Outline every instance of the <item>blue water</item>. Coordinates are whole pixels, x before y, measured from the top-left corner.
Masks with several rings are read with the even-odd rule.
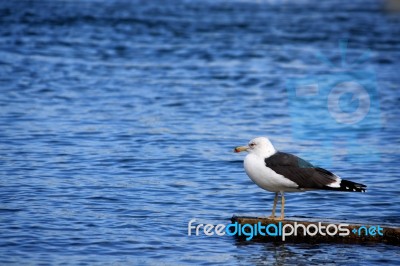
[[[193,218],[211,224],[228,223],[232,215],[269,215],[274,195],[260,189],[249,180],[241,166],[244,155],[232,153],[233,147],[245,144],[253,137],[267,134],[279,150],[295,153],[348,179],[368,185],[368,193],[311,192],[286,195],[286,217],[294,217],[400,226],[400,173],[398,168],[400,157],[400,75],[400,14],[385,12],[382,1],[244,1],[235,0],[201,1],[135,1],[3,1],[0,5],[0,201],[0,264],[57,264],[169,265],[204,264],[246,265],[250,264],[305,265],[400,264],[400,250],[398,246],[380,244],[351,245],[329,244],[283,244],[239,242],[233,237],[187,236],[187,222]],[[359,73],[350,76],[362,85],[370,96],[370,110],[364,119],[348,126],[334,121],[327,111],[327,95],[304,100],[292,93],[300,81],[315,82],[322,93],[344,79],[342,73]],[[345,94],[340,101],[341,110],[351,114],[360,106],[361,100]]]

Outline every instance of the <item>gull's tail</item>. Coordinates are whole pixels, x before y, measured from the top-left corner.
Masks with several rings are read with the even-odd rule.
[[[358,192],[366,192],[367,186],[359,183],[351,182],[353,181],[343,180],[343,178],[340,182],[340,187],[328,187],[330,186],[325,187],[325,189],[339,191]]]

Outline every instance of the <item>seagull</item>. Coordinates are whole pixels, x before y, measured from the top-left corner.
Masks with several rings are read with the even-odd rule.
[[[233,150],[237,153],[247,150],[248,154],[244,160],[244,167],[247,174],[251,180],[264,190],[275,192],[272,214],[269,218],[279,220],[284,220],[284,207],[285,203],[284,192],[303,192],[311,190],[327,190],[357,192],[366,192],[366,187],[365,185],[342,179],[337,175],[325,169],[315,166],[303,159],[292,154],[281,152],[276,150],[268,138],[264,137],[258,137],[251,140],[247,146],[238,146]],[[280,217],[275,217],[275,213],[279,192],[281,195],[281,213]]]

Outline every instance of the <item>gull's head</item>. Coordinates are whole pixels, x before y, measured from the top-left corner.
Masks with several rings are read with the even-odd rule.
[[[252,154],[254,154],[264,158],[266,158],[274,154],[276,151],[274,147],[268,138],[264,137],[258,137],[251,140],[250,141],[247,146],[238,146],[233,150],[237,153],[244,151],[246,151]]]

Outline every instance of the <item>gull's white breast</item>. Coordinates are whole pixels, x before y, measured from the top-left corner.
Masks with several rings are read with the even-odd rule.
[[[245,158],[244,163],[244,167],[247,174],[251,180],[263,189],[273,192],[285,191],[289,192],[300,191],[297,184],[272,170],[265,165],[264,159],[254,154],[248,154]]]

